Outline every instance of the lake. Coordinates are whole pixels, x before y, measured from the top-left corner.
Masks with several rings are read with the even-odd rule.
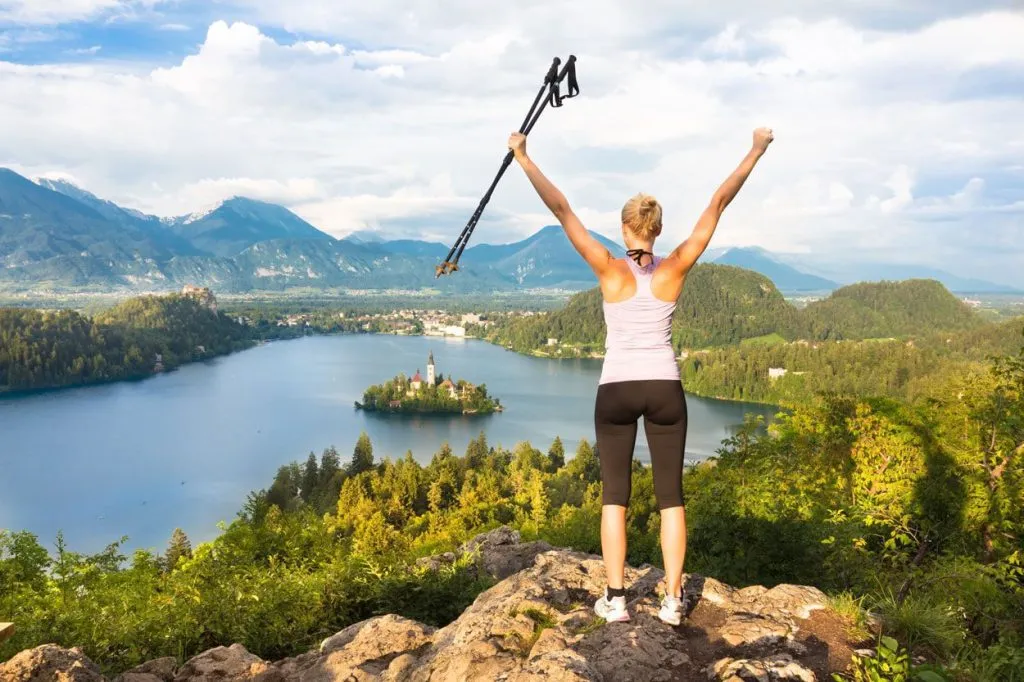
[[[78,388],[0,399],[0,528],[32,531],[51,550],[59,528],[71,550],[92,553],[127,534],[126,550],[142,547],[163,551],[174,528],[182,527],[195,545],[218,535],[217,522],[231,522],[251,490],[269,487],[279,466],[335,445],[345,464],[362,430],[371,437],[375,458],[403,456],[408,449],[423,464],[447,441],[459,456],[481,430],[491,444],[510,448],[525,440],[544,452],[559,435],[570,458],[582,438],[594,443],[592,413],[601,360],[552,360],[524,356],[478,340],[378,335],[316,336],[272,343],[139,381]],[[368,413],[353,408],[368,385],[382,382],[401,372],[426,374],[427,355],[433,351],[438,374],[485,385],[506,411],[486,416],[403,416]],[[772,416],[772,407],[689,397],[688,463],[709,457],[749,412]],[[636,454],[641,461],[650,462],[641,423]]]

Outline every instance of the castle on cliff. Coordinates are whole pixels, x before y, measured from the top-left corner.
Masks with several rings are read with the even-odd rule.
[[[183,287],[181,294],[192,298],[215,313],[217,312],[217,301],[211,289],[207,287],[201,287],[189,284]]]

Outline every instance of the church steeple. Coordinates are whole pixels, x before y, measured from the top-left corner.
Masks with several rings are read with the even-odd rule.
[[[428,357],[427,372],[427,382],[428,386],[435,386],[435,366],[433,354],[431,349]]]

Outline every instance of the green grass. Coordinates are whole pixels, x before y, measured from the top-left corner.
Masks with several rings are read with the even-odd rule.
[[[912,654],[924,654],[941,659],[949,656],[963,639],[963,633],[954,610],[941,599],[930,598],[926,595],[910,594],[903,602],[899,602],[890,590],[884,590],[877,598],[875,607],[881,615],[884,632],[905,644]]]
[[[777,333],[773,333],[766,335],[745,339],[740,342],[740,346],[769,346],[782,345],[787,343],[786,339]]]
[[[520,612],[517,608],[513,608],[509,615],[514,618],[521,613],[534,622],[534,628],[530,638],[525,638],[518,633],[511,633],[510,636],[522,657],[527,657],[545,629],[557,627],[557,620],[550,614],[540,609],[533,607],[529,607]]]
[[[848,636],[853,640],[860,641],[867,639],[871,636],[869,617],[863,606],[864,597],[858,598],[848,591],[829,597],[829,608],[845,622]]]

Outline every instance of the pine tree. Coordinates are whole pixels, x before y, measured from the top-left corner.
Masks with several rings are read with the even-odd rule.
[[[354,449],[353,456],[348,468],[348,475],[354,476],[374,468],[372,444],[367,434],[362,432]]]
[[[192,557],[192,550],[190,541],[182,529],[176,528],[172,534],[165,557],[166,565],[168,571],[173,571],[177,564],[182,558],[189,559]]]
[[[267,502],[271,505],[275,505],[283,511],[289,511],[293,509],[298,498],[300,478],[297,474],[297,468],[289,465],[279,467],[276,477],[267,494]]]
[[[575,457],[569,463],[567,468],[572,476],[589,483],[600,481],[600,464],[599,459],[594,449],[586,439],[580,441]]]
[[[535,475],[529,485],[530,517],[538,530],[542,527],[547,520],[548,513],[549,499],[545,488],[543,475]]]
[[[302,500],[308,504],[311,500],[319,484],[319,469],[315,455],[311,452],[308,457],[303,473],[300,489],[300,495]]]
[[[340,491],[346,475],[340,464],[340,456],[335,448],[332,446],[324,450],[319,467],[318,480],[315,491],[311,498],[312,505],[317,512],[322,514],[336,507]]]
[[[485,434],[482,430],[477,437],[470,441],[467,447],[465,462],[466,470],[476,470],[482,466],[488,453],[488,447]]]
[[[564,446],[559,436],[556,436],[548,452],[549,468],[549,472],[554,472],[563,467],[565,463],[565,455]]]
[[[336,473],[341,470],[340,457],[334,446],[331,446],[324,451],[321,458],[319,477],[319,487],[326,487],[333,478]]]

